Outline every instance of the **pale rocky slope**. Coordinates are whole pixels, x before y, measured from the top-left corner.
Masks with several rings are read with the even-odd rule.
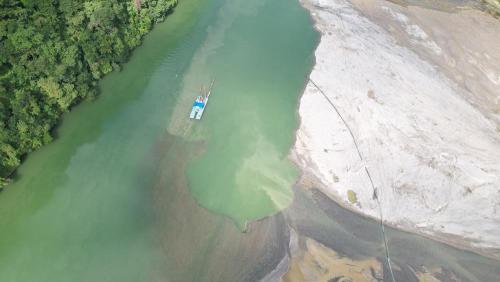
[[[375,218],[380,218],[380,211],[365,167],[371,176],[378,196],[385,221],[394,226],[421,233],[495,257],[500,257],[500,47],[500,23],[487,14],[472,10],[450,13],[415,7],[405,8],[385,1],[303,0],[304,6],[310,10],[322,37],[316,52],[316,64],[310,76],[324,94],[309,81],[299,107],[301,121],[293,156],[304,172],[304,178],[318,179],[323,190],[343,204],[359,212]],[[354,191],[358,200],[354,203],[348,200],[348,191]],[[345,123],[341,119],[327,99],[337,108]],[[359,148],[359,154],[356,149],[353,136]]]

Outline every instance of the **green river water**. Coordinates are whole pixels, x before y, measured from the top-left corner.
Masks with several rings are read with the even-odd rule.
[[[209,258],[202,255],[216,243],[210,241],[210,231],[199,226],[213,225],[230,230],[229,240],[236,241],[244,235],[236,229],[244,230],[248,221],[270,215],[290,204],[293,198],[291,187],[299,174],[287,157],[297,123],[295,110],[300,92],[313,62],[313,52],[317,38],[309,17],[297,1],[287,0],[211,0],[182,0],[172,15],[152,31],[120,72],[111,74],[100,83],[101,94],[96,101],[84,103],[65,116],[57,132],[58,137],[55,142],[30,155],[18,172],[17,181],[0,195],[0,281],[164,281],[169,277],[174,281],[196,279],[197,274],[207,278],[206,269],[194,271],[192,267]],[[192,122],[187,119],[191,105],[201,86],[208,83],[214,77],[216,81],[210,103],[201,122]],[[181,239],[200,231],[204,238]],[[222,216],[212,215],[199,206],[206,208]],[[180,270],[180,265],[187,267],[185,273]]]
[[[101,93],[97,100],[80,104],[64,117],[53,143],[30,155],[18,171],[15,182],[0,194],[0,282],[117,281],[260,281],[273,281],[286,271],[291,242],[297,239],[301,249],[306,238],[311,238],[344,256],[356,259],[374,258],[384,264],[384,279],[389,282],[383,241],[378,223],[344,210],[318,191],[295,186],[299,172],[287,158],[298,122],[296,111],[298,99],[314,60],[313,53],[319,37],[307,13],[296,0],[181,0],[174,13],[152,31],[121,71],[110,74],[99,85]],[[397,281],[416,281],[415,271],[439,268],[443,274],[443,281],[495,281],[500,275],[500,262],[388,227],[386,233]],[[210,102],[201,121],[191,122],[188,116],[194,98],[212,79],[216,79]]]

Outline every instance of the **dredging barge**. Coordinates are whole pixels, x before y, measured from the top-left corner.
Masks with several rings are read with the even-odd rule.
[[[193,104],[192,109],[189,115],[190,119],[200,120],[202,118],[204,111],[207,106],[208,101],[211,93],[214,82],[214,80],[212,80],[209,88],[205,95],[201,95],[197,96]]]

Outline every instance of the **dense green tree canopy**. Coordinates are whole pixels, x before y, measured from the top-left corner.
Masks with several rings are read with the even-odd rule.
[[[96,81],[114,69],[126,60],[133,48],[140,44],[142,36],[149,31],[154,23],[162,21],[178,0],[59,0],[0,0],[0,187],[8,182],[7,178],[20,163],[20,157],[51,141],[51,130],[63,113],[80,100],[94,96],[96,92]]]

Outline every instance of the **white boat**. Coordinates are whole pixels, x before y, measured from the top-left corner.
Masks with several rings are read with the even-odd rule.
[[[212,80],[208,91],[204,96],[202,95],[197,96],[193,104],[191,112],[189,117],[192,119],[200,120],[207,105],[212,89],[213,83],[214,85],[214,80]]]

